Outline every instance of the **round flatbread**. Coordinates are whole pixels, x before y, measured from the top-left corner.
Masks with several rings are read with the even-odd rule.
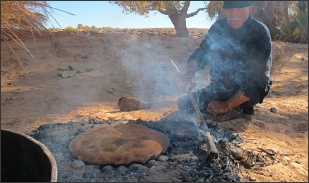
[[[165,134],[151,129],[143,125],[129,124],[118,124],[116,125],[112,125],[101,127],[97,127],[87,131],[77,136],[70,142],[69,147],[70,152],[77,158],[90,164],[94,164],[105,165],[109,164],[114,165],[118,165],[122,164],[127,165],[133,162],[142,163],[146,163],[148,160],[157,158],[161,153],[165,153],[169,146],[170,140]]]

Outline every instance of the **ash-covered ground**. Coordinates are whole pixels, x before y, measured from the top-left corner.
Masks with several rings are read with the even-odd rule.
[[[214,139],[216,146],[219,152],[219,157],[215,159],[211,159],[207,157],[207,151],[204,137],[199,136],[195,123],[188,121],[170,121],[163,120],[155,122],[149,121],[102,121],[95,119],[91,119],[87,122],[74,122],[50,124],[46,124],[41,126],[31,134],[32,137],[46,145],[53,155],[57,164],[59,182],[183,182],[194,182],[249,181],[239,175],[239,167],[247,165],[242,159],[242,151],[238,144],[242,142],[242,138],[225,129],[220,129],[213,124],[207,124]],[[121,165],[117,166],[107,165],[103,166],[99,165],[91,165],[77,160],[70,152],[68,146],[72,139],[81,133],[98,125],[104,126],[119,123],[128,123],[141,124],[165,134],[170,138],[170,146],[167,152],[155,160],[148,161],[145,165],[141,164],[133,163],[128,166]]]

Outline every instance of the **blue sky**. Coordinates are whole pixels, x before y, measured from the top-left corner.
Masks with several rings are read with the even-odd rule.
[[[144,18],[144,17],[134,13],[128,14],[122,13],[122,8],[115,4],[112,4],[107,1],[47,1],[52,7],[77,15],[75,16],[57,10],[53,10],[52,14],[53,16],[61,26],[62,28],[66,28],[68,26],[77,27],[77,24],[81,24],[90,26],[95,26],[99,28],[103,27],[124,28],[172,28],[174,27],[168,16],[162,14],[158,12],[156,14],[153,12],[150,13],[148,18]],[[209,19],[205,11],[200,11],[198,15],[186,19],[187,28],[209,28],[213,22]],[[188,13],[191,13],[195,11],[199,8],[204,7],[203,1],[191,1]],[[55,27],[60,28],[60,26],[51,18],[46,28]]]

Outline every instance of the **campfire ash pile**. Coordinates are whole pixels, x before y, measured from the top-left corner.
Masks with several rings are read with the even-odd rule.
[[[239,172],[239,167],[250,168],[256,163],[262,166],[263,162],[256,162],[260,160],[251,152],[246,152],[242,151],[239,145],[243,140],[240,136],[232,134],[230,131],[212,126],[209,129],[214,139],[215,144],[219,152],[218,158],[209,158],[207,155],[207,148],[204,140],[199,139],[197,129],[193,122],[173,120],[166,121],[162,120],[157,122],[147,121],[100,121],[96,119],[92,119],[87,122],[75,122],[52,124],[46,124],[39,127],[31,136],[45,144],[54,156],[57,163],[58,173],[58,181],[95,181],[104,182],[117,181],[121,182],[126,181],[130,181],[134,182],[139,181],[201,181],[249,181],[249,179],[240,175]],[[82,154],[74,156],[69,147],[72,142],[80,136],[92,130],[107,127],[111,127],[117,125],[139,125],[168,137],[169,147],[158,154],[149,157],[148,160],[119,163],[115,165],[107,163],[103,165],[98,163],[92,163],[82,160]],[[104,160],[108,161],[110,156],[107,152],[106,154],[95,149],[93,159],[100,157]],[[141,147],[141,144],[134,144],[130,147],[133,154]],[[121,145],[122,141],[113,140],[118,142],[118,149]],[[89,147],[85,143],[80,146]],[[106,144],[99,144],[103,148]],[[105,148],[105,152],[109,150]]]

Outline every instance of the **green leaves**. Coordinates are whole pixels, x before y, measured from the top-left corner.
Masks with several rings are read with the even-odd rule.
[[[110,0],[110,3],[114,3],[123,8],[123,12],[128,14],[129,13],[135,13],[141,15],[145,17],[148,17],[149,12],[152,11],[160,10],[167,11],[172,8],[181,9],[183,6],[184,2],[176,1],[115,1],[111,2]]]
[[[62,76],[64,78],[71,77],[75,75],[77,73],[85,72],[86,71],[90,71],[94,69],[92,67],[88,67],[82,64],[74,63],[72,63],[68,65],[63,65],[59,67],[59,70],[61,70],[58,74]]]

